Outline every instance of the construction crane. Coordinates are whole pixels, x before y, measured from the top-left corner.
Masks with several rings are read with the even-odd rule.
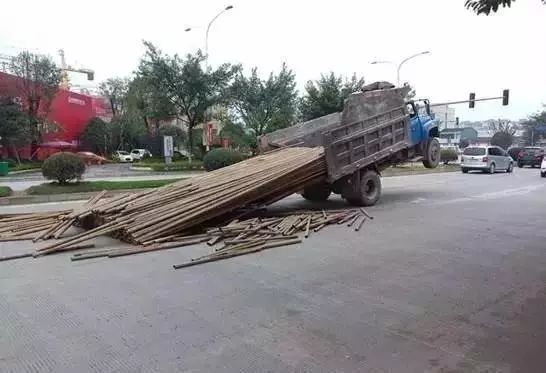
[[[70,88],[68,72],[73,72],[85,74],[87,75],[87,80],[92,81],[94,80],[94,70],[89,69],[85,68],[76,68],[69,65],[66,62],[64,49],[59,49],[58,52],[61,58],[61,65],[62,75],[60,84],[60,88],[67,90]]]

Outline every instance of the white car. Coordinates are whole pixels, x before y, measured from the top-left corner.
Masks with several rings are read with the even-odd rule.
[[[513,172],[514,163],[511,157],[501,148],[497,146],[470,146],[464,149],[461,159],[461,170],[463,173],[467,173],[472,170],[478,170],[492,174],[500,170],[504,170],[508,173]]]
[[[131,152],[131,156],[133,161],[136,161],[144,159],[152,156],[150,152],[146,149],[133,149]]]
[[[546,156],[542,158],[540,173],[542,178],[546,177]]]
[[[131,154],[126,151],[115,151],[112,157],[120,162],[125,163],[129,162],[129,163],[133,161]]]

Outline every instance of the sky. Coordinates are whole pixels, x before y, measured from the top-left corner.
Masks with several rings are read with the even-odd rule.
[[[408,61],[401,69],[401,80],[414,85],[418,96],[436,102],[466,99],[471,91],[479,97],[501,96],[503,89],[510,89],[510,106],[503,107],[499,101],[479,103],[471,110],[465,105],[454,106],[461,121],[495,118],[521,119],[541,109],[546,100],[546,8],[539,0],[517,0],[513,6],[489,17],[476,15],[464,8],[464,0],[309,0],[305,1],[217,0],[94,1],[83,3],[60,0],[28,0],[24,2],[3,2],[0,9],[4,15],[20,15],[25,17],[2,17],[0,24],[0,54],[15,54],[24,49],[51,55],[59,63],[58,49],[64,48],[68,63],[95,69],[97,82],[116,76],[130,76],[135,70],[144,50],[142,40],[151,41],[167,54],[187,54],[205,46],[205,32],[208,22],[228,4],[234,7],[220,16],[211,27],[209,37],[209,63],[213,66],[225,62],[242,63],[248,71],[254,65],[265,78],[271,71],[278,71],[284,61],[296,74],[300,93],[306,81],[318,79],[321,73],[335,72],[339,74],[364,76],[367,82],[386,80],[395,82],[398,63],[408,56],[424,51],[431,53]],[[72,84],[90,85],[82,76],[71,74]],[[370,64],[373,60],[393,61],[385,64]]]

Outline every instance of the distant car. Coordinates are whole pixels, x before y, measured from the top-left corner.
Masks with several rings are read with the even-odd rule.
[[[510,147],[507,151],[507,152],[511,157],[514,161],[517,161],[519,153],[525,148],[523,147],[513,146],[515,147]]]
[[[133,161],[133,159],[130,153],[126,151],[122,151],[118,150],[113,153],[112,158],[120,162],[124,163]]]
[[[510,174],[513,170],[514,164],[512,159],[502,148],[495,146],[470,146],[465,149],[461,158],[461,170],[463,173],[467,173],[471,170],[479,170],[493,174],[497,171],[504,170]]]
[[[136,161],[151,157],[152,156],[150,152],[146,149],[133,149],[131,152],[131,156],[133,161]]]
[[[541,164],[541,168],[540,173],[542,178],[546,177],[546,157],[543,157]]]
[[[539,147],[526,147],[518,154],[517,163],[518,167],[521,168],[525,166],[537,167],[541,165],[544,154],[544,149]]]
[[[82,152],[77,152],[76,155],[83,159],[84,162],[89,165],[90,164],[94,164],[101,165],[107,163],[107,159],[98,155],[94,153],[85,151],[80,151]]]

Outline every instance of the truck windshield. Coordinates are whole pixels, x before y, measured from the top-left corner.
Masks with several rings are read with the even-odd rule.
[[[471,147],[464,149],[463,155],[478,156],[485,155],[485,148]]]

